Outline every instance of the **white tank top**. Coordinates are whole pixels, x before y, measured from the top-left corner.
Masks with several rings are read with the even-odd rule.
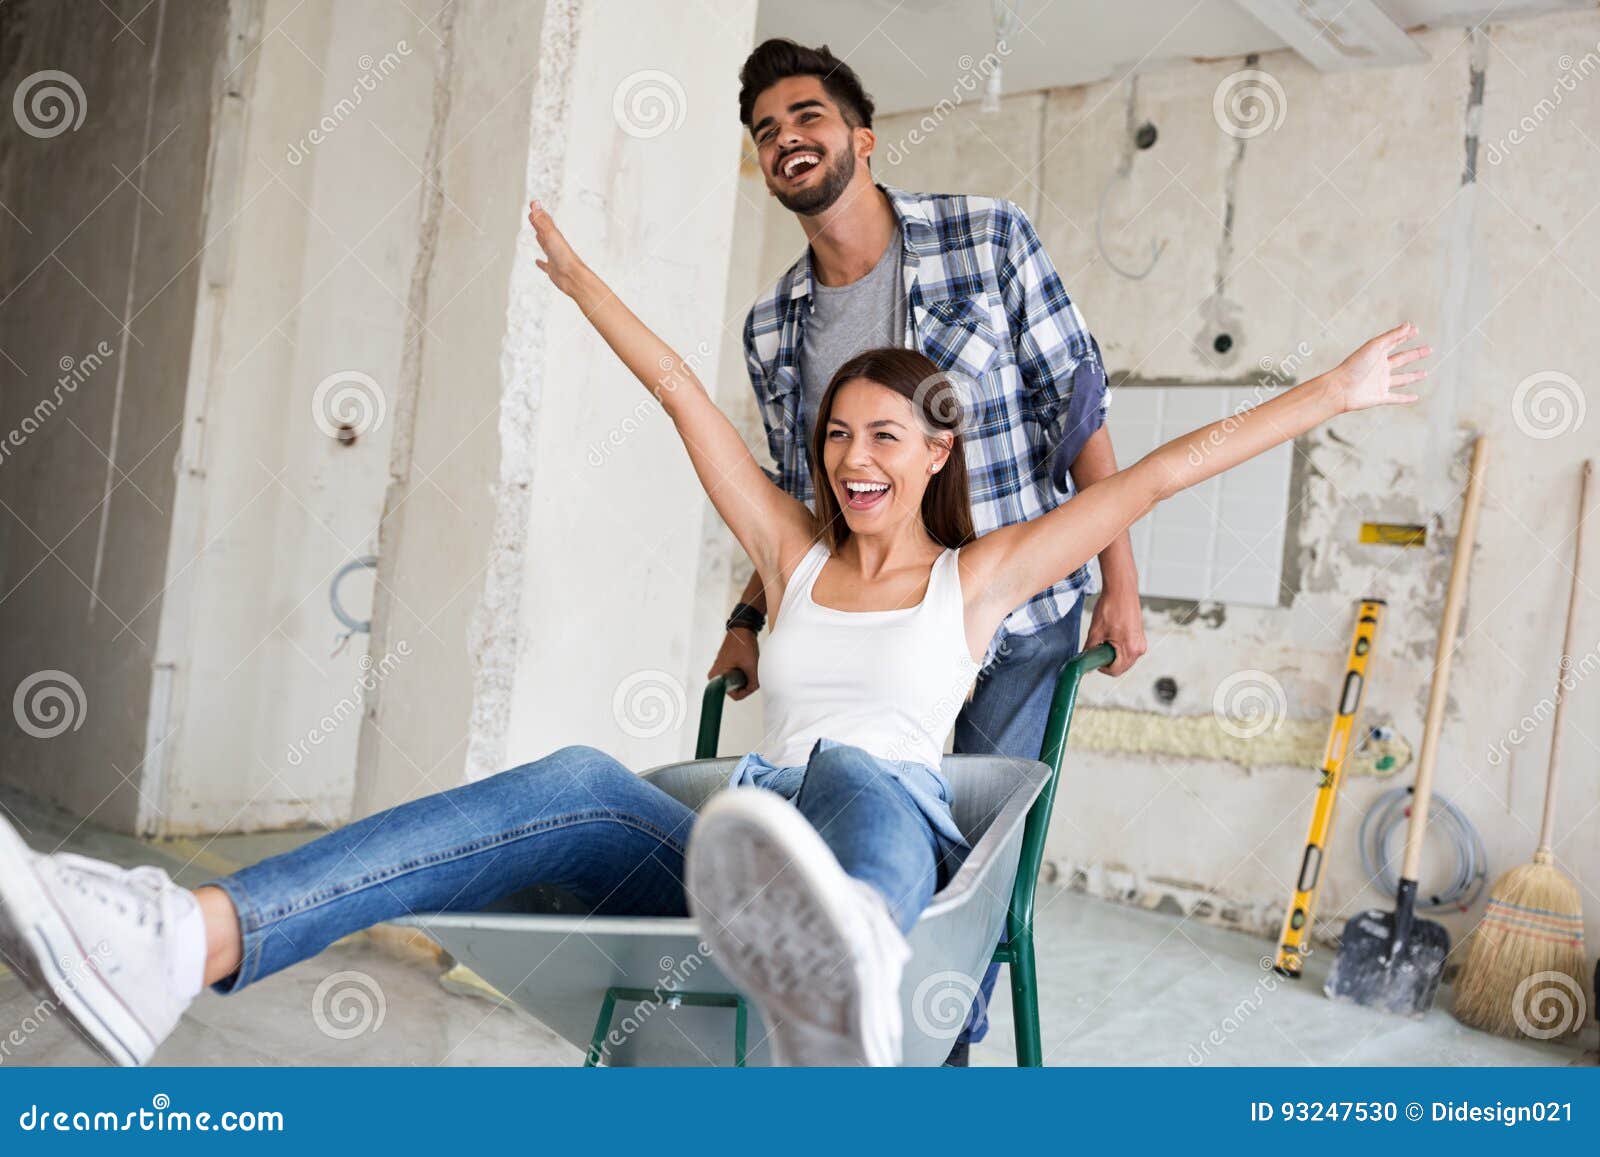
[[[945,740],[981,667],[968,651],[956,549],[946,549],[933,564],[926,595],[917,606],[893,610],[853,612],[820,606],[812,597],[813,585],[830,555],[825,545],[817,542],[794,571],[759,662],[768,741],[761,753],[776,767],[803,765],[817,739],[828,738],[888,760],[911,760],[939,769]]]

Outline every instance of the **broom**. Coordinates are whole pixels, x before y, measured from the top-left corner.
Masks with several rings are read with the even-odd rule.
[[[1555,702],[1546,791],[1540,835],[1533,862],[1508,870],[1493,886],[1484,918],[1473,934],[1470,951],[1455,986],[1454,1014],[1462,1023],[1508,1037],[1554,1038],[1575,1033],[1583,1027],[1585,1016],[1583,920],[1579,888],[1553,864],[1551,842],[1557,787],[1565,682],[1571,663],[1584,527],[1593,462],[1585,462],[1582,471],[1572,580]]]

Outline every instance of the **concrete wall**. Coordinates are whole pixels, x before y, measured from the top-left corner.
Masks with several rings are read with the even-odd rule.
[[[3,349],[41,387],[60,357],[90,354],[105,330],[115,353],[73,397],[80,431],[65,413],[5,465],[14,511],[6,558],[13,585],[33,584],[0,612],[15,617],[12,687],[39,666],[58,667],[84,687],[90,725],[53,742],[17,736],[9,776],[114,826],[167,834],[333,823],[461,781],[474,710],[493,721],[486,748],[523,757],[576,739],[609,744],[640,765],[690,746],[684,689],[705,503],[674,435],[660,429],[631,446],[628,466],[589,466],[590,444],[630,419],[644,394],[570,316],[549,325],[534,383],[523,339],[568,305],[541,292],[523,212],[530,190],[545,189],[587,252],[689,352],[714,383],[716,315],[698,303],[725,299],[738,141],[734,79],[755,24],[751,0],[716,5],[691,29],[670,5],[443,2],[420,8],[358,0],[238,0],[204,9],[213,22],[167,20],[164,66],[150,71],[161,2],[122,36],[109,12],[79,20],[27,4],[6,10],[7,74],[20,77],[52,63],[18,54],[67,48],[98,119],[62,140],[9,139],[6,172],[19,218],[11,250],[39,268],[15,283]],[[144,182],[132,144],[147,137],[172,156],[147,194],[166,212],[145,227],[134,291],[127,270],[138,197],[110,165]],[[132,509],[133,481],[117,486],[96,578],[105,445],[114,420],[148,515]],[[658,671],[676,703],[669,728],[613,743],[607,734],[656,701]],[[343,584],[346,609],[374,629],[345,641],[327,602],[335,574],[373,555],[377,564]],[[154,327],[147,346],[124,358],[115,324],[125,311]],[[652,575],[633,574],[641,527],[663,537]],[[35,398],[8,381],[5,402],[17,422]],[[600,654],[611,664],[596,679],[572,680]],[[613,692],[628,682],[644,696],[615,709]],[[627,609],[606,619],[614,637],[593,628],[597,607]],[[697,60],[696,72],[661,73],[665,60]],[[711,159],[685,180],[684,153]],[[145,121],[150,74],[160,115]]]
[[[1550,727],[1518,723],[1548,697],[1556,677],[1580,459],[1600,452],[1591,375],[1600,344],[1593,273],[1600,253],[1600,219],[1593,216],[1600,96],[1600,15],[1590,12],[1415,35],[1430,61],[1405,70],[1322,75],[1291,54],[1191,63],[1118,83],[1013,95],[991,117],[955,82],[949,107],[880,121],[880,177],[910,188],[1005,195],[1027,208],[1124,390],[1189,383],[1252,384],[1307,343],[1306,375],[1331,366],[1368,336],[1409,317],[1436,348],[1424,406],[1350,416],[1299,441],[1286,572],[1292,579],[1278,608],[1147,604],[1151,651],[1127,678],[1090,680],[1083,731],[1114,738],[1074,747],[1057,804],[1050,854],[1075,884],[1108,895],[1275,934],[1299,861],[1316,775],[1310,766],[1222,760],[1213,700],[1230,677],[1281,691],[1283,707],[1259,747],[1302,725],[1316,735],[1331,712],[1357,599],[1370,593],[1390,600],[1364,722],[1390,725],[1410,748],[1418,745],[1471,430],[1493,438],[1485,502],[1435,784],[1482,832],[1493,876],[1532,855]],[[1556,855],[1586,885],[1590,944],[1600,935],[1599,678],[1580,678],[1571,694]],[[1324,930],[1381,897],[1367,885],[1355,847],[1360,818],[1380,792],[1410,781],[1415,766],[1405,758],[1383,778],[1368,774],[1346,783],[1320,905]],[[1221,131],[1213,106],[1218,88],[1247,66],[1270,73],[1282,96],[1259,84],[1281,124],[1247,139]],[[794,259],[799,230],[776,206],[744,227],[738,252],[760,252],[765,279]],[[1426,524],[1424,549],[1360,545],[1359,526],[1367,520]],[[1576,659],[1600,663],[1599,571],[1590,565]],[[1167,246],[1145,280],[1118,275],[1095,246],[1095,210],[1106,193],[1105,247],[1117,265],[1138,273],[1156,240]],[[723,748],[744,751],[759,722],[742,709]],[[1444,841],[1430,841],[1423,886],[1443,874]],[[1154,148],[1134,151],[1131,129],[1148,120],[1159,130]],[[1161,704],[1153,686],[1162,675],[1176,680],[1176,702]],[[1459,935],[1479,910],[1443,916]],[[1225,358],[1211,344],[1223,328],[1235,339]],[[755,442],[760,423],[746,410],[745,431]]]
[[[409,287],[418,259],[424,185],[415,168],[428,143],[440,38],[416,16],[392,5],[250,1],[233,6],[237,34],[229,63],[229,115],[219,122],[217,174],[207,206],[206,290],[191,382],[179,524],[168,562],[174,585],[163,624],[162,660],[172,671],[170,696],[154,704],[151,734],[162,816],[146,825],[173,833],[338,822],[350,814],[361,713],[370,695],[366,635],[333,654],[341,628],[328,607],[328,586],[342,565],[376,551],[408,333]],[[358,619],[370,614],[372,578],[366,571],[345,584],[344,599]],[[351,418],[356,438],[347,444],[334,436],[339,417]]]
[[[523,179],[531,138],[532,94],[542,68],[544,4],[460,3],[450,20],[434,89],[432,112],[436,141],[415,156],[433,202],[423,210],[421,231],[426,256],[413,270],[410,291],[414,314],[406,336],[402,392],[412,400],[395,408],[396,431],[379,545],[380,564],[372,654],[396,655],[403,644],[410,653],[384,681],[362,733],[354,814],[462,782],[473,699],[474,615],[483,599],[495,512],[494,487],[500,464],[501,350],[518,235],[527,229]]]
[[[0,47],[8,102],[26,87],[30,113],[0,122],[0,247],[7,256],[0,285],[0,616],[0,690],[9,702],[28,685],[0,739],[0,778],[103,824],[127,829],[154,801],[142,798],[147,717],[175,491],[175,472],[200,271],[197,263],[215,90],[227,27],[227,8],[114,0],[107,6],[21,1],[0,13]]]
[[[520,236],[502,349],[502,456],[495,544],[480,617],[470,775],[482,775],[570,743],[592,744],[639,768],[690,754],[705,654],[704,635],[694,633],[706,500],[675,431],[659,406],[531,264],[537,252],[527,231]],[[722,359],[738,181],[737,71],[752,42],[754,0],[718,0],[684,22],[674,10],[607,3],[550,7],[544,58],[566,71],[536,91],[526,190],[555,205],[563,228],[583,255],[720,393],[744,371]]]

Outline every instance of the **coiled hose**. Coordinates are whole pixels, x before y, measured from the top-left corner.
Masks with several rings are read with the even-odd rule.
[[[1469,908],[1481,894],[1487,881],[1487,857],[1480,835],[1461,810],[1436,792],[1431,799],[1428,834],[1439,833],[1455,853],[1455,871],[1446,887],[1425,893],[1419,889],[1416,906],[1423,909]],[[1362,821],[1359,838],[1364,871],[1390,896],[1397,894],[1399,880],[1394,865],[1399,863],[1413,788],[1400,786],[1385,793],[1376,800]]]

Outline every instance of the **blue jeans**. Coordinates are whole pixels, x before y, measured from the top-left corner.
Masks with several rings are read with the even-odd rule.
[[[239,970],[213,987],[229,993],[315,954],[344,935],[414,912],[474,911],[536,884],[563,888],[594,914],[687,916],[683,860],[696,816],[689,808],[592,746],[569,746],[524,766],[381,812],[212,883],[229,894],[240,920],[244,952]],[[822,836],[846,872],[881,891],[902,930],[910,930],[938,884],[937,845],[933,830],[902,784],[876,758],[853,746],[814,747],[794,802]]]
[[[1063,665],[1078,654],[1081,644],[1082,599],[1069,613],[1053,625],[1033,635],[1007,637],[995,662],[980,675],[974,695],[956,720],[953,751],[964,754],[998,754],[1038,760],[1057,678]],[[991,963],[982,979],[980,995],[974,1000],[958,1042],[980,1042],[988,1032],[988,1008],[1001,966]]]

